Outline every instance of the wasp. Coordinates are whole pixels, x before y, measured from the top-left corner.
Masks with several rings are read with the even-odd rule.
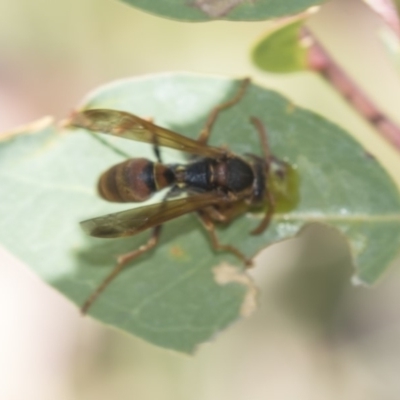
[[[260,120],[254,116],[250,118],[258,133],[260,140],[262,156],[251,154],[240,156],[232,152],[227,148],[214,147],[207,144],[214,125],[220,112],[238,103],[244,96],[250,80],[244,79],[234,97],[214,108],[210,113],[197,141],[156,125],[152,122],[126,112],[108,109],[90,109],[74,114],[69,121],[69,126],[82,128],[123,138],[153,144],[157,162],[142,158],[133,158],[113,166],[101,175],[98,182],[98,191],[101,197],[112,202],[142,202],[147,200],[155,193],[166,188],[170,188],[161,202],[91,219],[81,222],[81,226],[88,235],[103,238],[114,238],[135,235],[145,230],[153,229],[147,242],[138,248],[118,258],[117,264],[111,272],[90,296],[81,307],[84,314],[97,298],[126,265],[158,244],[163,223],[188,213],[196,212],[210,236],[212,246],[215,250],[231,252],[248,267],[252,262],[234,246],[220,243],[215,231],[215,223],[228,222],[238,215],[253,206],[264,206],[265,214],[258,226],[250,233],[259,235],[267,228],[274,211],[275,202],[269,184],[269,174],[272,163],[284,165],[285,163],[271,155],[265,130]],[[161,162],[160,149],[162,145],[193,155],[187,164],[165,164]]]

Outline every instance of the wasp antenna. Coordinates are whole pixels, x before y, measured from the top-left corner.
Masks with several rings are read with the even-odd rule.
[[[271,154],[266,130],[260,119],[256,117],[253,116],[249,118],[251,122],[255,127],[259,135],[260,141],[262,146],[262,150],[265,158],[269,163],[271,159]]]

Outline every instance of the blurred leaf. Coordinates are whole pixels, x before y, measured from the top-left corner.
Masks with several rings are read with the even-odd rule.
[[[300,179],[300,198],[295,209],[275,215],[269,229],[260,236],[248,235],[263,215],[246,213],[218,231],[222,243],[233,244],[250,257],[271,243],[295,235],[307,221],[327,223],[337,228],[348,238],[360,280],[373,283],[387,268],[398,253],[400,241],[400,199],[397,189],[380,165],[340,128],[312,113],[298,108],[277,93],[252,85],[241,102],[223,113],[216,123],[210,144],[228,146],[238,154],[252,153],[260,154],[259,138],[249,120],[250,115],[259,117],[267,127],[272,153],[296,166]],[[122,151],[132,156],[153,157],[151,146],[106,135],[89,134],[82,130],[58,132],[50,125],[32,134],[16,134],[8,136],[0,142],[0,242],[27,263],[45,280],[80,306],[115,264],[115,256],[138,247],[147,240],[148,232],[126,239],[98,239],[85,236],[79,227],[78,221],[133,207],[103,201],[95,193],[96,182],[101,172],[123,159]],[[90,314],[102,321],[130,332],[160,346],[187,352],[193,351],[196,345],[209,339],[241,315],[249,312],[248,305],[254,300],[255,290],[246,275],[240,275],[240,262],[230,254],[213,252],[208,237],[195,215],[188,215],[165,224],[160,245],[122,272],[92,306]],[[84,103],[84,108],[111,108],[135,113],[144,117],[154,117],[156,123],[195,138],[212,108],[237,92],[238,82],[227,79],[187,74],[165,74],[121,81],[106,86],[93,93]],[[161,155],[166,162],[185,160],[185,156],[177,151],[164,148]],[[239,266],[236,273],[223,262]]]
[[[186,21],[231,20],[258,20],[271,19],[299,13],[306,10],[311,7],[321,4],[326,0],[256,0],[252,1],[242,0],[179,0],[159,1],[135,0],[122,0],[133,6],[157,15],[169,18]]]
[[[304,22],[303,18],[302,20],[293,22],[283,26],[269,33],[257,44],[253,50],[252,55],[253,62],[261,69],[270,72],[285,73],[298,71],[307,69],[306,47],[300,45],[300,37],[299,32]]]

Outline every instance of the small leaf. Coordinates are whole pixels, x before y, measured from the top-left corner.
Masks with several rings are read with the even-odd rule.
[[[221,19],[226,20],[258,20],[271,19],[299,13],[326,1],[324,0],[250,0],[180,0],[158,1],[136,0],[122,0],[133,6],[157,15],[178,20],[189,21],[205,21]]]
[[[347,237],[360,281],[374,283],[398,254],[400,246],[400,196],[394,184],[375,159],[368,154],[346,132],[315,114],[297,107],[278,94],[252,84],[240,103],[226,111],[218,118],[211,139],[212,146],[228,145],[236,154],[260,153],[259,138],[249,118],[256,115],[267,129],[271,149],[274,155],[289,162],[296,169],[299,182],[294,179],[289,185],[299,189],[299,197],[296,202],[285,201],[285,191],[274,183],[274,190],[280,191],[279,204],[285,203],[274,217],[270,227],[260,236],[248,235],[257,226],[263,214],[245,213],[226,226],[217,229],[221,242],[236,246],[250,258],[269,244],[293,236],[309,221],[332,225]],[[58,132],[51,124],[35,133],[9,135],[0,142],[0,242],[33,268],[35,272],[80,306],[114,266],[116,256],[137,248],[148,240],[148,232],[126,239],[99,239],[86,236],[79,227],[79,221],[134,207],[130,204],[107,203],[96,195],[96,182],[102,172],[125,158],[124,154],[155,159],[150,145],[80,130]],[[230,254],[213,251],[208,237],[195,215],[188,215],[164,224],[160,245],[123,271],[91,307],[89,313],[103,322],[120,328],[158,345],[184,352],[192,352],[197,345],[209,339],[241,315],[247,315],[254,307],[255,287],[242,272],[240,262]],[[116,82],[99,89],[84,102],[84,108],[110,108],[134,113],[144,118],[153,117],[155,123],[193,138],[197,137],[211,109],[237,92],[238,82],[227,79],[187,74],[166,74]],[[164,162],[186,161],[185,155],[175,150],[162,148]]]
[[[301,20],[289,23],[269,33],[257,44],[253,50],[252,55],[253,62],[261,69],[269,72],[284,73],[299,71],[307,69],[307,51],[305,47],[300,44],[300,30],[305,21],[302,18]]]

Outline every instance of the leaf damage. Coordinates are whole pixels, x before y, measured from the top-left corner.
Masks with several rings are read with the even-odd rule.
[[[245,287],[247,291],[241,306],[240,311],[240,317],[247,317],[251,315],[257,308],[257,304],[258,290],[250,276],[245,273],[237,268],[230,265],[226,263],[222,263],[217,266],[213,268],[214,279],[216,283],[222,286],[232,283],[237,283]]]
[[[217,18],[226,16],[230,12],[235,8],[241,4],[249,1],[246,0],[195,0],[193,6],[199,9],[206,14],[211,18]]]

